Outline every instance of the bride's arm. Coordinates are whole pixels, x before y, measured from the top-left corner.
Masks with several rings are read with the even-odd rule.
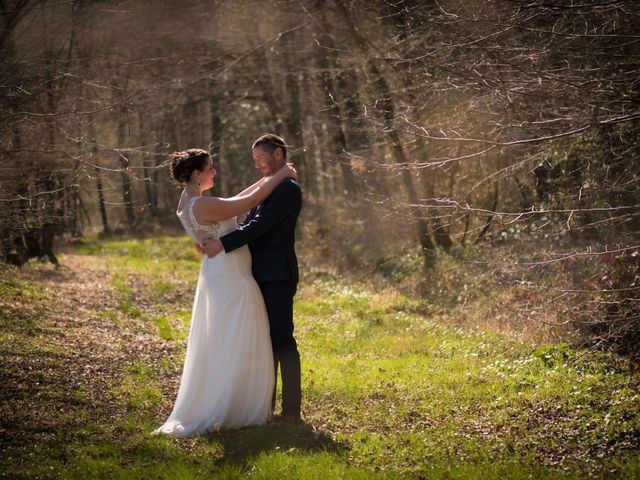
[[[274,175],[256,188],[251,194],[229,198],[209,197],[204,197],[195,203],[193,210],[197,220],[203,223],[219,221],[239,215],[249,210],[260,203],[270,195],[277,185],[279,185],[285,178],[290,177],[295,178],[295,170],[286,165]]]
[[[268,180],[263,177],[250,186],[246,188],[233,197],[230,198],[235,198],[244,196],[249,195],[252,193],[263,184]],[[238,222],[242,222],[246,216],[248,212],[246,210],[237,215],[238,219]]]
[[[267,181],[267,179],[263,177],[259,180],[253,184],[237,194],[236,193],[236,197],[244,196],[248,195],[252,193],[259,187]]]

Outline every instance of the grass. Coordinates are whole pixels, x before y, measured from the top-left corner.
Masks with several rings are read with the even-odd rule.
[[[304,272],[295,307],[296,333],[302,354],[304,425],[271,425],[209,434],[190,439],[175,439],[149,434],[168,416],[178,387],[199,261],[187,239],[164,238],[102,242],[93,238],[61,257],[63,273],[37,262],[4,272],[0,285],[2,308],[2,370],[0,475],[10,478],[293,478],[298,479],[441,478],[640,478],[640,398],[637,382],[615,356],[578,351],[562,343],[528,343],[496,332],[457,328],[434,312],[428,299],[419,300],[354,282],[348,283],[325,272]],[[90,288],[93,298],[73,294],[94,277],[102,281]]]

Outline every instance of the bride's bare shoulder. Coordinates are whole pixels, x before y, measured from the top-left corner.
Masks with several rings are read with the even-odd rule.
[[[193,210],[196,215],[201,214],[216,208],[220,203],[221,198],[217,197],[199,197],[195,202],[193,206]]]

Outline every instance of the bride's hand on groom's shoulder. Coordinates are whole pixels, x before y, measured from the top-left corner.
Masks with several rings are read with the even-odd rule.
[[[293,163],[288,163],[281,168],[286,171],[284,172],[287,173],[287,176],[294,179],[297,179],[297,172],[295,168]]]

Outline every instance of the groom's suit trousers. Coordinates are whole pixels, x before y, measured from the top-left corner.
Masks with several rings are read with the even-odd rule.
[[[278,376],[278,368],[280,369],[282,381],[282,414],[299,417],[301,406],[301,374],[300,359],[296,341],[293,335],[294,330],[293,317],[293,298],[297,289],[297,284],[290,282],[260,282],[259,286],[264,298],[270,325],[270,333],[272,342],[276,380]],[[275,385],[272,406],[275,407]]]

